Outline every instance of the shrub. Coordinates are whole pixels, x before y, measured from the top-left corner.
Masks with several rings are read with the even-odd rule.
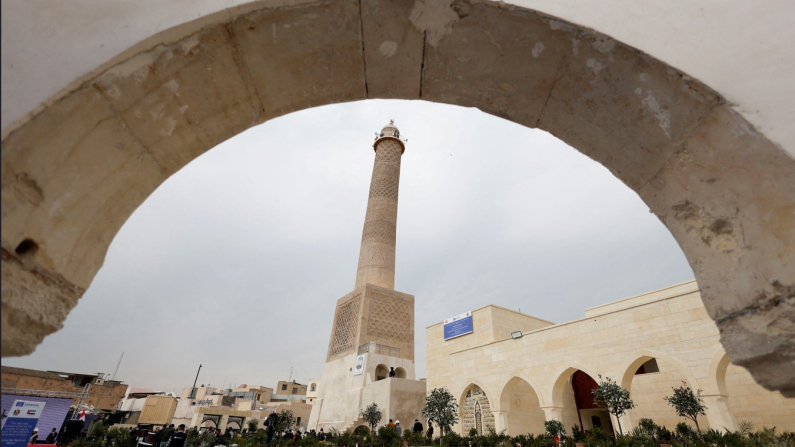
[[[547,434],[553,438],[557,436],[562,437],[566,435],[566,431],[564,426],[562,422],[557,420],[549,420],[544,423]]]

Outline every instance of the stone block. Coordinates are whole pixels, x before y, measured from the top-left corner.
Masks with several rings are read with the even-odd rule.
[[[526,10],[512,10],[485,3],[472,3],[461,1],[454,4],[460,19],[452,25],[452,33],[443,37],[436,45],[426,43],[422,85],[422,99],[479,108],[483,111],[526,126],[535,127],[556,77],[561,62],[571,49],[568,32],[552,29],[548,19]]]
[[[409,19],[415,0],[360,0],[367,96],[369,98],[419,99],[423,63],[424,41],[424,33],[413,26]]]
[[[250,74],[264,111],[263,118],[267,119],[314,106],[365,99],[366,95],[359,9],[359,2],[352,0],[335,0],[326,2],[268,10],[257,11],[236,19],[229,25],[239,46],[240,55]]]
[[[680,144],[717,103],[718,97],[705,87],[663,64],[605,36],[581,33],[572,36],[574,46],[571,55],[564,64],[546,103],[537,127],[548,131],[603,165],[632,189],[637,189],[646,184],[678,148]]]
[[[212,147],[258,122],[261,108],[247,72],[239,58],[234,40],[225,27],[214,27],[167,47],[160,46],[139,55],[105,73],[96,80],[96,84],[120,115],[163,167],[171,174]]]
[[[2,246],[11,252],[25,239],[33,240],[37,248],[27,255],[27,260],[55,275],[60,275],[68,282],[79,288],[86,289],[103,262],[108,245],[128,217],[166,177],[165,172],[122,120],[115,114],[99,92],[92,88],[86,88],[69,96],[33,119],[28,125],[11,134],[4,143],[2,164],[3,174],[2,198],[3,202]]]
[[[765,385],[780,389],[792,386],[791,377],[772,364],[795,355],[795,252],[791,249],[795,242],[795,161],[755,132],[735,113],[723,105],[713,110],[647,185],[638,191],[641,196],[672,232],[682,247],[702,287],[702,296],[707,312],[716,321],[724,339],[737,340],[725,345],[732,361],[744,365],[770,363],[770,368],[751,368],[755,378]]]

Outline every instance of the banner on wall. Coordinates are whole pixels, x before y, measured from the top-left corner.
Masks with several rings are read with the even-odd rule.
[[[366,358],[366,354],[361,354],[357,356],[354,372],[354,376],[360,375],[364,373],[365,362]]]
[[[3,420],[1,442],[1,447],[26,447],[43,411],[45,406],[45,402],[41,402],[21,400],[15,400],[10,409],[5,419]]]
[[[473,332],[473,326],[472,313],[471,311],[453,317],[448,319],[444,320],[444,340],[447,340],[468,334]]]

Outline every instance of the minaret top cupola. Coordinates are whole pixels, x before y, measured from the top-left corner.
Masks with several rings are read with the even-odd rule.
[[[373,146],[375,151],[376,149],[377,151],[379,143],[385,140],[393,140],[398,142],[401,148],[401,155],[405,150],[405,146],[403,142],[400,137],[400,132],[398,128],[394,125],[394,120],[390,120],[390,123],[383,128],[380,133],[376,134],[375,142]]]

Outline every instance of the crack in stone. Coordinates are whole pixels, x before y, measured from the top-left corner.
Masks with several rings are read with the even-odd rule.
[[[365,94],[365,98],[369,99],[369,89],[367,72],[366,53],[365,49],[364,26],[364,22],[362,10],[362,0],[358,0],[359,13],[360,27],[360,35],[362,58],[363,72],[364,80]]]

